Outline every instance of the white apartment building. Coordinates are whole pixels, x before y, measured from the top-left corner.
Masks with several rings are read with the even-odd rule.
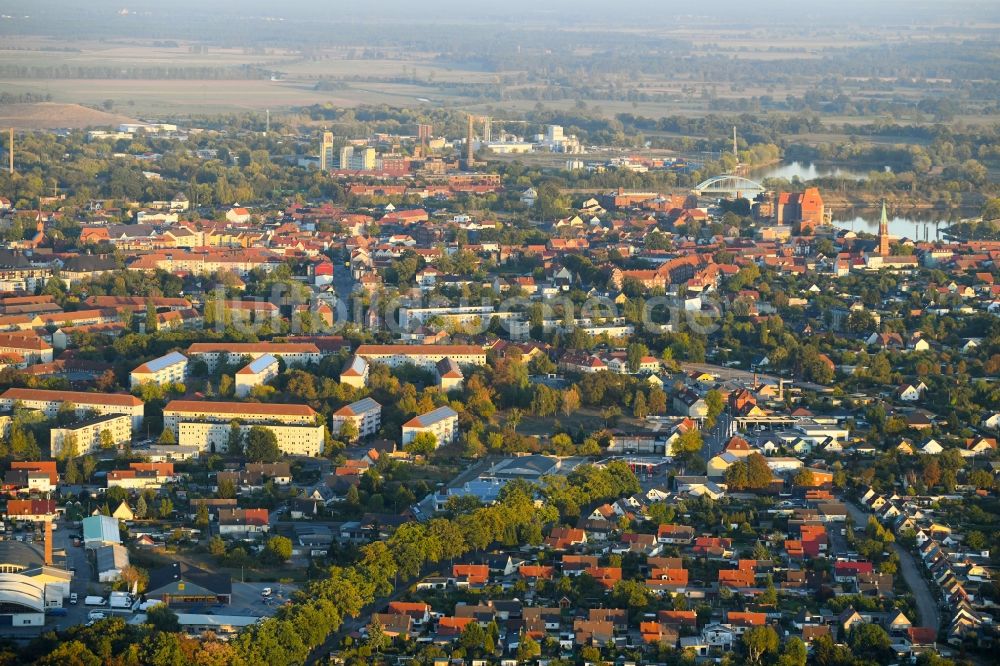
[[[144,415],[144,403],[137,397],[126,394],[121,394],[17,388],[10,388],[0,396],[0,408],[11,411],[17,403],[26,408],[40,410],[49,418],[55,417],[61,405],[66,402],[72,403],[76,408],[77,416],[82,416],[89,411],[95,411],[98,415],[119,414],[131,416],[133,433],[141,428]]]
[[[355,425],[359,434],[359,439],[374,435],[378,430],[381,424],[381,405],[372,398],[365,398],[361,400],[345,406],[336,411],[331,417],[331,432],[335,434],[339,433],[344,423],[351,420]]]
[[[483,348],[473,345],[360,345],[355,354],[364,358],[369,362],[379,362],[392,367],[398,367],[407,364],[412,364],[433,372],[438,362],[445,358],[450,358],[460,365],[469,365],[486,366],[486,353]]]
[[[317,457],[322,453],[325,442],[323,425],[285,425],[273,423],[263,425],[276,435],[279,450],[286,455]],[[187,447],[196,447],[199,451],[223,453],[228,452],[228,443],[231,427],[230,423],[213,423],[198,421],[181,421],[178,426],[179,434],[177,438],[180,445]],[[240,431],[245,438],[253,426],[261,424],[240,424]]]
[[[217,343],[193,343],[187,350],[188,355],[191,360],[203,360],[208,366],[209,372],[214,371],[220,359],[225,355],[231,358],[238,358],[242,356],[247,356],[254,360],[268,354],[277,358],[281,358],[287,366],[305,365],[311,363],[318,363],[323,355],[314,343],[243,343],[219,342]]]
[[[172,352],[163,356],[144,363],[130,372],[130,386],[132,390],[145,383],[154,383],[162,386],[174,383],[183,383],[186,377],[188,361],[187,357],[178,352]]]
[[[279,449],[286,454],[315,456],[322,452],[324,441],[322,424],[317,421],[318,414],[308,405],[173,400],[164,407],[164,427],[172,430],[179,445],[195,447],[202,451],[225,452],[232,421],[238,421],[244,436],[253,425],[267,426],[276,435]]]
[[[417,416],[402,425],[402,442],[404,446],[412,442],[419,433],[429,432],[435,435],[438,446],[448,445],[454,442],[458,434],[458,414],[451,407],[443,406],[422,415]]]
[[[345,365],[340,374],[340,383],[363,389],[367,384],[369,373],[369,363],[362,357],[354,354]]]
[[[254,360],[235,374],[235,393],[237,397],[247,397],[254,387],[265,384],[279,374],[279,363],[277,358],[270,354],[266,354]]]
[[[116,448],[122,444],[130,441],[132,432],[132,419],[127,415],[119,415],[109,414],[80,422],[63,428],[53,428],[50,432],[51,457],[55,458],[59,457],[63,450],[67,437],[76,437],[77,455],[86,455],[101,449],[101,433],[107,431],[110,435],[112,444]]]

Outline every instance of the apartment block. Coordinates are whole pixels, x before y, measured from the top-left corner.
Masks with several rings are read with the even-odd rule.
[[[59,457],[64,448],[67,438],[75,438],[78,456],[92,453],[101,449],[101,433],[105,431],[109,432],[111,444],[116,448],[125,443],[130,441],[132,432],[132,419],[127,415],[117,415],[109,414],[80,422],[63,428],[53,428],[50,432],[50,444],[52,457]]]
[[[154,383],[162,386],[174,383],[183,383],[186,377],[188,361],[187,357],[178,352],[172,352],[163,356],[145,363],[135,368],[130,374],[130,387],[134,390],[139,386],[146,383]]]
[[[255,360],[267,354],[284,360],[286,366],[305,365],[311,363],[318,363],[323,355],[314,343],[243,343],[221,342],[218,343],[193,343],[187,350],[188,355],[191,360],[203,360],[208,366],[210,372],[214,371],[219,361],[224,357],[235,359],[243,356],[247,356]]]
[[[351,420],[355,425],[359,434],[359,439],[374,435],[378,430],[381,424],[381,405],[372,398],[365,398],[361,400],[345,406],[336,411],[331,417],[331,432],[335,434],[339,433],[344,423]]]
[[[458,414],[451,407],[443,406],[425,414],[417,416],[402,425],[402,442],[404,446],[412,442],[419,433],[430,432],[436,436],[438,446],[448,445],[454,442],[458,434]]]
[[[21,359],[17,364],[22,366],[35,363],[49,363],[53,361],[53,348],[47,342],[32,331],[25,332],[0,333],[0,355],[10,354]]]
[[[279,363],[277,358],[270,354],[266,354],[254,360],[235,374],[235,393],[237,397],[247,397],[254,387],[263,385],[279,374]]]
[[[340,374],[340,382],[357,388],[364,388],[367,384],[369,373],[369,363],[362,357],[354,354],[345,365]]]
[[[88,411],[96,411],[98,415],[121,414],[131,417],[133,433],[141,428],[144,415],[144,403],[137,397],[126,394],[49,390],[22,388],[10,388],[0,396],[0,408],[11,411],[17,402],[25,408],[41,410],[48,418],[55,417],[61,405],[67,402],[75,406],[78,415],[82,417]]]
[[[318,422],[318,414],[307,405],[173,400],[164,407],[164,427],[172,429],[179,445],[196,447],[202,451],[226,451],[232,421],[238,421],[242,432],[245,436],[254,425],[266,426],[276,435],[279,449],[285,454],[316,456],[322,452],[324,441],[322,424]]]
[[[486,366],[486,353],[483,348],[473,345],[360,345],[356,351],[356,355],[364,358],[369,362],[378,362],[394,367],[410,364],[432,371],[436,370],[437,363],[446,358],[452,358],[458,365]]]

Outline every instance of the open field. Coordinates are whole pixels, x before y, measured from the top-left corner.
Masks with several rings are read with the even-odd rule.
[[[113,125],[135,121],[130,116],[114,113],[109,113],[73,104],[47,103],[23,104],[0,105],[0,126],[26,130],[57,128],[82,128]]]

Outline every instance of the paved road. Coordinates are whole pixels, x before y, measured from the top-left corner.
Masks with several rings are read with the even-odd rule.
[[[941,618],[937,601],[923,572],[919,567],[911,553],[896,542],[892,546],[900,561],[900,571],[907,585],[913,594],[920,617],[922,627],[928,627],[938,631],[941,625]],[[856,526],[861,529],[866,525],[870,514],[859,508],[850,501],[844,503]]]

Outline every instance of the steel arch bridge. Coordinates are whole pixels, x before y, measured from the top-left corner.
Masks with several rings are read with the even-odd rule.
[[[761,184],[741,176],[729,174],[709,178],[696,186],[692,191],[698,196],[709,194],[740,196],[751,198],[766,191]]]

